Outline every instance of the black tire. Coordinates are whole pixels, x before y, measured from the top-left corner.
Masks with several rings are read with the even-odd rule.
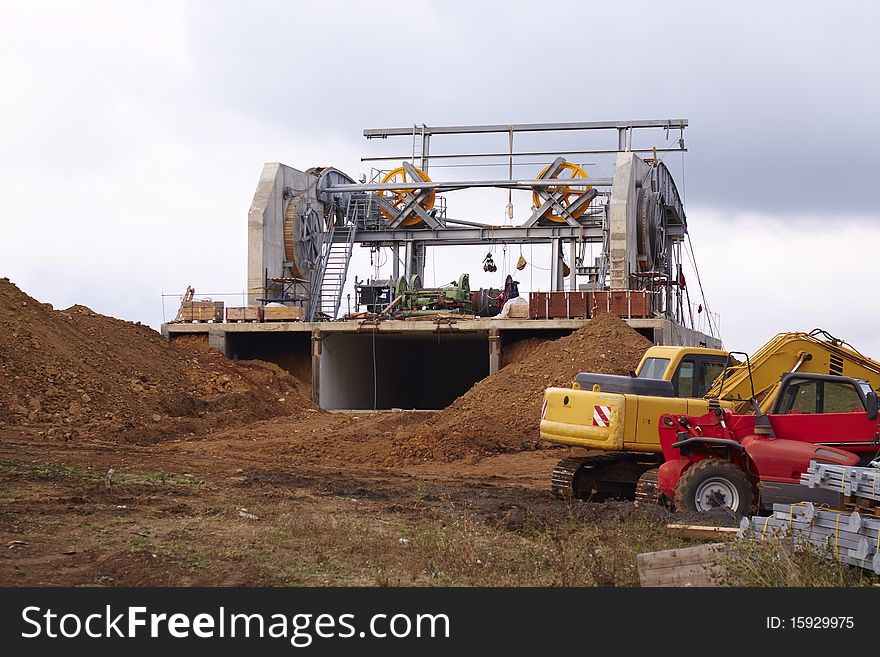
[[[755,488],[746,474],[732,462],[711,458],[697,462],[686,469],[682,474],[675,492],[675,504],[678,511],[704,512],[723,507],[729,508],[738,516],[747,515],[752,509],[755,499]]]

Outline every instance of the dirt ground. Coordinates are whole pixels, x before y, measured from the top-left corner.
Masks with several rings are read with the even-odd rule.
[[[638,512],[628,503],[568,503],[551,498],[547,488],[547,474],[565,450],[550,449],[492,456],[476,461],[434,462],[391,468],[299,452],[298,442],[289,438],[299,422],[277,418],[252,429],[209,439],[180,441],[147,446],[107,444],[98,440],[74,446],[50,441],[33,430],[0,431],[0,585],[443,585],[637,584],[634,555],[645,546],[681,544],[664,536],[665,511]],[[349,417],[330,417],[324,429],[354,421]],[[107,471],[114,470],[108,487]]]
[[[480,382],[445,410],[430,412],[328,413],[312,405],[308,371],[256,361],[230,362],[198,340],[177,340],[171,345],[149,327],[102,316],[81,305],[60,311],[34,300],[6,279],[0,279],[0,585],[636,585],[635,554],[683,544],[664,535],[667,513],[660,508],[636,509],[629,502],[569,503],[552,498],[547,485],[551,468],[568,450],[537,444],[541,392],[549,385],[567,385],[579,370],[625,373],[635,367],[648,342],[616,317],[604,316],[570,335],[553,341],[529,341],[510,351],[502,371]]]

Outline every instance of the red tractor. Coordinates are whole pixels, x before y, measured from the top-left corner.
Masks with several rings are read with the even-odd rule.
[[[770,414],[738,415],[717,406],[701,417],[667,414],[660,417],[659,434],[665,460],[658,473],[659,494],[679,508],[698,512],[726,506],[739,515],[749,514],[754,507],[769,507],[775,502],[809,501],[837,504],[840,498],[828,492],[799,486],[799,479],[813,460],[843,465],[866,464],[876,457],[880,448],[877,395],[866,381],[849,377],[795,372],[783,376],[777,399]]]

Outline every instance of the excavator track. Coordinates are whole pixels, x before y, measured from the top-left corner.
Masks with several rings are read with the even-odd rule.
[[[570,456],[558,462],[551,475],[551,489],[554,496],[561,499],[570,499],[574,498],[597,501],[609,497],[632,499],[636,488],[636,482],[645,471],[653,468],[657,465],[652,461],[645,462],[633,453],[617,452],[607,452],[591,456]]]
[[[635,505],[651,505],[661,503],[661,496],[658,483],[659,468],[653,468],[643,473],[639,478],[636,485],[635,500]]]
[[[559,461],[555,467],[551,475],[551,489],[554,496],[560,499],[568,499],[575,497],[574,492],[574,484],[575,476],[582,466],[590,461],[592,457],[569,457]]]

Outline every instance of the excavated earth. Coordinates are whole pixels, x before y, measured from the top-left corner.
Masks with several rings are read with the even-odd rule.
[[[506,349],[502,371],[481,381],[447,408],[436,412],[329,413],[313,406],[308,371],[289,372],[265,361],[228,361],[198,338],[180,338],[170,344],[150,327],[108,317],[78,305],[59,311],[28,296],[7,279],[0,279],[0,541],[0,584],[282,584],[259,564],[272,557],[244,554],[267,541],[257,517],[274,509],[279,515],[272,531],[302,518],[293,509],[297,504],[332,505],[340,499],[368,500],[375,515],[402,514],[416,524],[442,509],[467,508],[481,518],[522,529],[522,516],[568,515],[571,507],[550,497],[546,483],[554,463],[569,450],[538,445],[538,420],[544,387],[569,384],[580,370],[624,374],[635,368],[649,342],[616,317],[604,314],[568,336],[552,340],[527,339]],[[195,543],[215,550],[209,569],[190,563]],[[588,515],[602,514],[603,505],[589,505]],[[349,581],[302,578],[301,583]]]

